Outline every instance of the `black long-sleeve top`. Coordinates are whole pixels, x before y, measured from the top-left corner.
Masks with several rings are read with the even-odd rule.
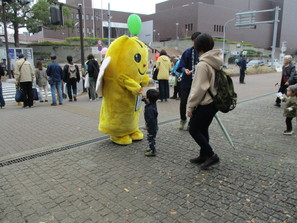
[[[158,130],[158,119],[157,121],[158,114],[157,107],[156,103],[148,103],[146,102],[144,113],[145,123],[146,121],[146,126],[148,129],[147,131],[150,133],[156,133]]]

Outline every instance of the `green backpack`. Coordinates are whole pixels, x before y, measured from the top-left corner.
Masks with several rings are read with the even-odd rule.
[[[224,113],[226,113],[232,110],[236,107],[237,99],[237,95],[234,90],[233,82],[229,75],[227,75],[227,73],[221,69],[222,70],[215,70],[215,81],[214,86],[217,91],[217,95],[213,96],[210,90],[208,90],[209,93],[213,99],[215,105],[218,110]]]

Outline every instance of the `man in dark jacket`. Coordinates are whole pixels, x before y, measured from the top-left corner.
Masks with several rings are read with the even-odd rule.
[[[5,106],[5,102],[3,97],[2,86],[2,81],[1,80],[2,76],[6,75],[5,74],[4,70],[0,65],[0,105],[1,109]]]
[[[59,105],[62,105],[63,103],[62,86],[63,72],[61,67],[56,61],[56,56],[54,55],[52,56],[51,57],[52,63],[48,65],[46,72],[48,77],[49,77],[49,83],[51,87],[52,102],[51,106],[55,106],[57,105],[56,100],[56,91],[58,91],[59,101]]]
[[[246,66],[247,65],[246,61],[245,56],[242,55],[241,59],[238,61],[238,65],[240,68],[240,76],[239,83],[241,84],[245,84],[244,80],[245,76]]]
[[[180,93],[181,97],[180,104],[180,119],[181,117],[179,129],[182,130],[185,126],[187,121],[186,110],[187,102],[191,87],[193,76],[195,73],[195,67],[198,62],[199,62],[199,58],[198,54],[194,48],[194,46],[193,46],[184,51],[182,55],[177,72],[182,73],[182,79],[180,85]],[[194,45],[194,41],[200,34],[200,32],[196,32],[192,34],[191,39],[193,41],[193,45]],[[188,125],[187,130],[190,129]]]
[[[88,60],[87,65],[88,69],[87,71],[89,75],[89,86],[90,94],[91,98],[90,101],[94,101],[97,98],[96,93],[96,83],[99,72],[99,65],[97,61],[95,60],[93,55],[91,53],[87,58]]]

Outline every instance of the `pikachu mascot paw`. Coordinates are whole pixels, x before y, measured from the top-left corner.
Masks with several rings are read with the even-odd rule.
[[[96,85],[97,94],[103,96],[103,98],[100,113],[99,125],[98,130],[109,135],[111,140],[115,143],[121,145],[127,145],[132,143],[132,141],[143,140],[143,134],[139,129],[139,119],[142,102],[142,95],[141,91],[143,87],[147,86],[149,82],[149,77],[146,73],[148,65],[148,50],[145,44],[136,37],[121,36],[114,41],[109,47],[104,60],[101,66]]]

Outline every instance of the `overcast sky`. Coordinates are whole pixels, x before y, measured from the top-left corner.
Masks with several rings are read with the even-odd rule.
[[[103,4],[103,9],[107,9],[108,7],[108,1],[110,4],[110,8],[111,10],[129,12],[147,14],[151,14],[155,12],[155,4],[158,3],[166,1],[167,0],[93,0],[93,6],[96,8],[101,8],[101,4]]]

